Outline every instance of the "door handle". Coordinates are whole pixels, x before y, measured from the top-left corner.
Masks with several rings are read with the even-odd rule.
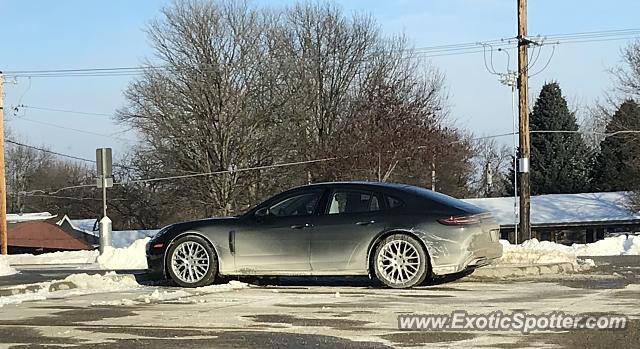
[[[306,223],[305,224],[293,225],[290,227],[293,229],[302,229],[312,227],[312,224]]]
[[[374,219],[369,221],[364,221],[358,222],[355,224],[362,226],[370,225],[375,223]]]

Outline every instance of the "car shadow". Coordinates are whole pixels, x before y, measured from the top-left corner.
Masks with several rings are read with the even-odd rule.
[[[371,278],[367,276],[334,276],[310,277],[306,276],[294,277],[270,277],[244,276],[242,277],[233,277],[219,278],[215,283],[225,283],[234,280],[248,283],[253,285],[267,287],[315,287],[322,286],[331,287],[350,287],[373,288],[388,288],[376,278]],[[457,273],[444,276],[432,277],[416,287],[424,287],[435,286],[454,282],[463,278],[473,273],[473,269]]]

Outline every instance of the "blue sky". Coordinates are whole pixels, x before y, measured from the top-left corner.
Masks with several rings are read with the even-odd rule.
[[[54,1],[38,0],[0,0],[2,43],[0,54],[0,70],[70,69],[77,68],[136,66],[152,54],[143,29],[169,1],[137,0],[105,0],[99,1],[77,0]],[[367,12],[372,14],[388,34],[404,32],[416,47],[472,42],[511,37],[516,35],[516,0],[402,0],[386,1],[360,0],[336,1],[348,12]],[[480,136],[512,131],[511,91],[485,70],[482,54],[432,57],[430,62],[445,74],[450,101],[452,120]],[[611,78],[607,70],[620,64],[620,50],[627,41],[611,41],[590,43],[558,45],[548,68],[530,81],[532,98],[545,81],[557,80],[572,106],[588,106],[611,87]],[[105,77],[46,78],[18,79],[17,84],[5,85],[7,109],[13,105],[22,104],[30,106],[111,114],[124,103],[123,91],[132,77]],[[50,146],[52,150],[90,158],[94,157],[95,147],[112,146],[117,154],[126,150],[128,144],[121,139],[134,139],[135,135],[125,132],[117,135],[119,139],[85,134],[32,122],[27,119],[108,135],[124,130],[106,117],[23,109],[17,116],[7,110],[8,124],[20,138],[32,144]],[[568,0],[529,0],[529,34],[536,35],[636,28],[640,2],[632,0],[619,0],[615,2]],[[270,1],[253,1],[261,6],[285,6],[293,2],[284,0]],[[545,61],[552,49],[545,46],[539,61]],[[495,67],[504,70],[507,61],[498,59]]]

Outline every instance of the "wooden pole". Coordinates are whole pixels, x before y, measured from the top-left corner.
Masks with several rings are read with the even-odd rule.
[[[530,148],[529,120],[528,103],[528,47],[529,41],[527,38],[527,0],[518,0],[518,81],[519,103],[519,154],[518,169],[520,180],[519,194],[520,200],[520,232],[523,237],[531,238],[530,219],[530,175],[529,170]]]

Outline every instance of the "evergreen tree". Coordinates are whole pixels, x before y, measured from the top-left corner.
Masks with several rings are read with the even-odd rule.
[[[531,191],[533,195],[560,193],[578,193],[590,190],[590,172],[590,153],[580,133],[533,133],[531,135]],[[557,82],[544,84],[530,116],[530,126],[532,131],[564,130],[577,132],[578,128],[575,115],[569,109]]]
[[[625,100],[611,118],[605,131],[609,134],[601,143],[600,152],[597,156],[593,172],[594,186],[598,191],[627,191],[640,187],[640,135],[636,133],[625,133],[611,134],[619,131],[640,130],[640,107],[634,100]]]

